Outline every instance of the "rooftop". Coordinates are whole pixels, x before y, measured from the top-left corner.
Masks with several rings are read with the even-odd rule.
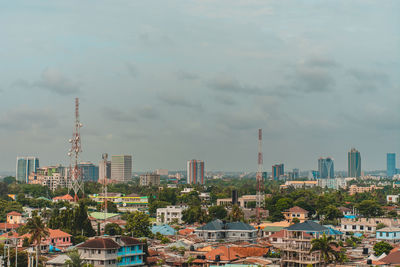
[[[90,239],[85,242],[76,246],[79,248],[83,248],[100,249],[115,249],[120,247],[118,243],[117,243],[113,240],[109,238],[93,238],[95,239]]]
[[[231,222],[227,223],[218,219],[196,229],[199,230],[208,230],[212,231],[223,230],[245,230],[250,231],[255,230],[255,228],[248,224],[241,222]]]
[[[299,223],[292,225],[285,229],[288,231],[297,231],[316,232],[327,232],[328,230],[329,229],[321,225],[310,220],[308,220],[302,223]]]

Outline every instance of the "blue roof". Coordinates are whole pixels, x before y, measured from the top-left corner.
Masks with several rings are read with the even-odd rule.
[[[344,218],[350,219],[354,219],[357,217],[354,215],[344,215]]]
[[[362,236],[362,234],[360,233],[354,233],[354,236],[358,238]]]
[[[165,225],[155,225],[151,228],[151,232],[154,234],[156,234],[158,232],[163,235],[174,235],[176,234],[176,230],[172,228],[172,227],[167,224],[163,224]]]
[[[333,228],[329,227],[327,227],[329,231],[329,235],[343,235],[343,233]]]

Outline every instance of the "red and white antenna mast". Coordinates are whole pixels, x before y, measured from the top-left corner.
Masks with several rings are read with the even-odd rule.
[[[83,194],[83,184],[80,170],[78,166],[79,159],[79,155],[82,151],[81,147],[81,143],[80,128],[83,126],[79,119],[79,98],[75,98],[75,122],[73,134],[71,139],[69,139],[69,143],[71,143],[71,148],[68,154],[70,157],[70,174],[71,180],[70,185],[74,193],[74,200],[78,202],[78,193],[80,189]]]
[[[257,184],[256,208],[257,212],[257,220],[259,224],[261,221],[261,208],[264,204],[264,200],[263,183],[264,185],[263,178],[263,174],[262,167],[263,163],[262,144],[262,129],[258,129],[258,168],[256,176]]]

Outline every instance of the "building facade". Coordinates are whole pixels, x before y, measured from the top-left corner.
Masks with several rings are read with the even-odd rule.
[[[387,153],[387,176],[389,177],[393,177],[396,173],[396,154],[394,153]]]
[[[324,188],[326,187],[332,189],[338,190],[341,188],[345,188],[347,187],[347,183],[346,178],[335,178],[331,179],[318,179],[318,186]]]
[[[323,158],[322,157],[318,159],[318,166],[319,178],[324,179],[331,179],[335,177],[334,172],[334,161],[333,159],[329,157]]]
[[[204,161],[200,160],[198,160],[192,159],[194,160],[189,160],[187,163],[187,183],[190,184],[204,184],[204,178],[205,174],[204,170]]]
[[[291,223],[293,220],[293,219],[297,218],[299,221],[301,223],[307,220],[308,218],[308,211],[297,206],[295,206],[283,212],[282,212],[286,221]]]
[[[349,188],[349,195],[353,195],[357,193],[369,192],[375,190],[379,190],[383,189],[383,187],[379,187],[375,185],[372,185],[368,187],[362,187],[355,185],[351,185]]]
[[[80,162],[82,163],[78,164],[78,167],[81,171],[81,176],[83,181],[90,181],[97,182],[99,179],[99,167],[90,162]]]
[[[183,211],[188,208],[185,206],[168,206],[165,208],[158,208],[157,211],[157,222],[160,223],[167,224],[172,222],[175,221],[180,224],[183,222],[182,219],[182,215]]]
[[[114,155],[112,156],[111,165],[111,179],[120,182],[127,182],[131,180],[132,178],[132,156],[130,155]]]
[[[109,154],[105,153],[102,155],[102,159],[99,164],[99,182],[104,181],[104,179],[111,179],[111,161],[108,160],[108,155]]]
[[[396,227],[387,227],[377,230],[376,231],[376,239],[380,240],[380,241],[382,240],[391,242],[396,243],[400,241],[400,228]]]
[[[39,167],[39,159],[36,157],[17,157],[16,164],[16,179],[18,182],[29,183],[29,175],[32,173],[36,173],[36,171]]]
[[[227,223],[218,219],[196,229],[194,232],[197,236],[206,241],[216,241],[220,240],[231,241],[255,241],[257,237],[257,230],[252,226],[248,224],[241,222],[233,222]]]
[[[348,176],[350,177],[354,177],[358,178],[361,177],[361,159],[360,152],[354,148],[352,148],[348,153]]]
[[[58,188],[69,188],[71,185],[71,180],[68,175],[68,168],[61,166],[45,166],[47,167],[38,168],[35,173],[31,173],[29,176],[29,184],[39,184],[45,186],[47,186],[50,190],[54,191]]]
[[[151,173],[145,173],[147,174],[140,175],[140,179],[139,182],[140,186],[158,186],[160,183],[160,176],[159,174]]]
[[[279,179],[280,177],[284,175],[284,164],[276,164],[272,166],[272,178],[275,180]]]

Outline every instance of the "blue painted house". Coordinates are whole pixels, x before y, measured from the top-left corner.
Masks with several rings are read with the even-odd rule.
[[[145,266],[144,259],[143,243],[137,239],[127,236],[117,236],[113,238],[120,246],[117,252],[118,261],[117,266]]]
[[[399,242],[400,240],[400,228],[394,227],[387,227],[377,230],[376,231],[376,239],[381,240],[386,240],[392,242]]]

